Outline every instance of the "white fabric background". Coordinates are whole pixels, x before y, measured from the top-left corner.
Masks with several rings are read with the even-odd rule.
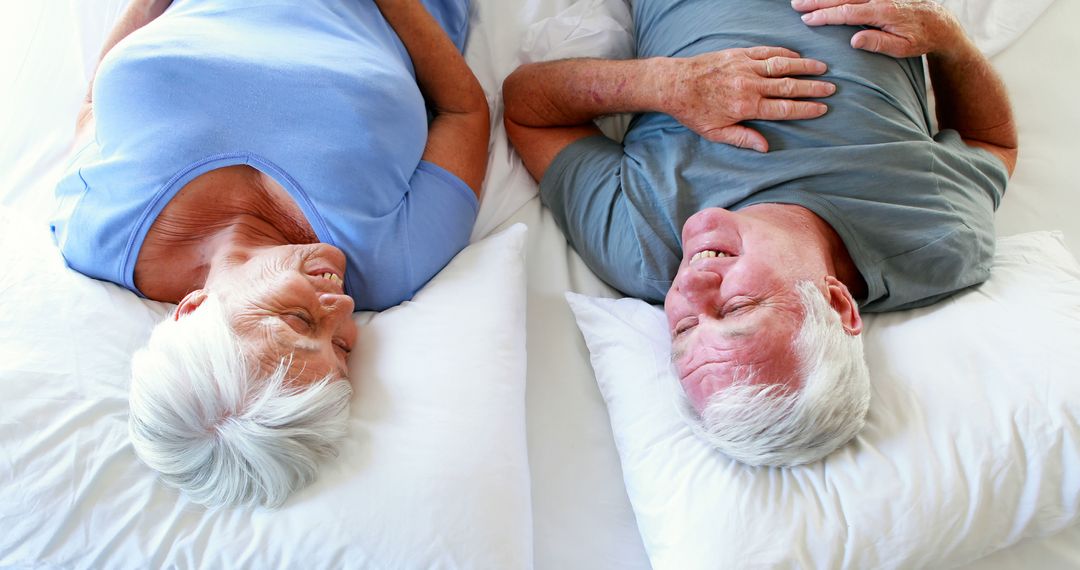
[[[649,567],[628,501],[606,411],[588,363],[588,354],[562,295],[567,290],[612,297],[616,294],[597,280],[566,245],[562,235],[535,195],[535,186],[508,145],[501,126],[499,85],[520,59],[519,48],[531,25],[572,5],[570,0],[474,0],[475,13],[467,57],[486,90],[493,109],[492,151],[480,221],[473,237],[488,235],[506,217],[528,224],[528,359],[527,412],[529,465],[532,476],[534,556],[537,569],[600,568],[624,569]],[[47,212],[86,77],[84,62],[92,62],[97,48],[80,51],[82,45],[97,46],[106,30],[83,33],[80,21],[111,21],[124,0],[0,0],[0,76],[9,78],[9,88],[0,89],[0,204],[19,204],[28,219],[38,219]],[[1073,252],[1080,251],[1080,199],[1073,166],[1080,150],[1075,134],[1080,121],[1080,107],[1074,103],[1080,80],[1071,70],[1080,51],[1080,1],[1056,0],[1018,40],[993,58],[1013,97],[1022,143],[1018,168],[998,215],[998,232],[1005,235],[1037,229],[1063,229]],[[1080,531],[1053,539],[1023,543],[977,563],[979,569],[1080,568]],[[991,5],[1022,11],[1034,3],[1024,0],[968,0],[973,7]],[[10,359],[13,353],[0,344],[0,360]],[[0,300],[0,316],[6,311],[7,299]],[[0,242],[0,249],[14,246],[9,242]]]

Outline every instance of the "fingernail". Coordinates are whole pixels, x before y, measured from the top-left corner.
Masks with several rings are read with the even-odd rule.
[[[826,83],[826,89],[827,93],[832,94],[836,92],[836,88],[835,84],[828,83],[827,85]]]
[[[809,23],[813,18],[814,13],[812,12],[808,13],[801,16],[802,21]]]

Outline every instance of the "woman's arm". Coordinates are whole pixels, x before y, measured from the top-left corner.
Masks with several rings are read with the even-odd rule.
[[[136,30],[144,26],[162,14],[171,4],[173,0],[132,0],[107,37],[98,59],[98,64],[116,44]],[[90,124],[92,117],[92,93],[96,73],[96,69],[91,80],[84,101],[77,120],[77,132],[83,131],[86,125]]]
[[[852,47],[900,58],[926,55],[937,104],[936,112],[940,128],[955,129],[968,145],[985,149],[1001,159],[1011,176],[1016,163],[1018,140],[1012,112],[1004,84],[989,62],[970,40],[954,16],[932,0],[911,0],[901,3],[890,0],[795,0],[792,7],[804,13],[803,18],[808,25],[863,25],[875,28],[858,32],[852,38]]]
[[[404,44],[412,59],[419,86],[437,114],[430,126],[423,159],[442,167],[459,177],[479,196],[486,170],[490,126],[487,99],[479,83],[446,33],[418,0],[375,0],[376,4]]]

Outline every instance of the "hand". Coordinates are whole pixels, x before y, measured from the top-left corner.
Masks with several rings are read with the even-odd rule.
[[[945,8],[932,0],[792,0],[792,7],[803,14],[802,19],[809,26],[836,25],[870,26],[877,29],[864,30],[856,33],[851,40],[852,47],[899,58],[916,57],[929,54],[936,55],[949,50],[967,39],[957,19]]]
[[[827,97],[835,92],[835,86],[828,82],[791,78],[797,75],[821,75],[828,69],[823,62],[802,58],[793,51],[777,47],[756,47],[724,50],[691,57],[666,60],[672,66],[667,89],[662,96],[661,109],[707,140],[767,152],[768,144],[763,134],[737,123],[748,120],[789,120],[818,118],[827,112],[827,106],[819,102],[799,101],[795,99]]]

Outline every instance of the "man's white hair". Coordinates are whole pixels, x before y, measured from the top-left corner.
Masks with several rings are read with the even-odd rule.
[[[792,346],[799,362],[800,388],[792,391],[786,384],[755,383],[756,371],[747,370],[728,387],[713,394],[699,416],[684,399],[681,407],[697,435],[733,459],[752,466],[794,466],[822,459],[852,439],[864,427],[870,399],[869,371],[865,362],[861,336],[848,334],[844,329],[838,313],[830,306],[821,292],[810,281],[802,281],[795,285],[806,315]]]
[[[347,379],[328,376],[304,388],[288,385],[289,358],[285,358],[268,378],[243,353],[220,302],[211,294],[195,311],[175,321],[171,316],[155,326],[147,346],[136,353],[132,363],[129,432],[137,455],[167,483],[182,490],[196,502],[211,506],[263,504],[272,507],[280,505],[289,494],[315,480],[318,460],[337,454],[337,445],[346,434],[351,387]]]

